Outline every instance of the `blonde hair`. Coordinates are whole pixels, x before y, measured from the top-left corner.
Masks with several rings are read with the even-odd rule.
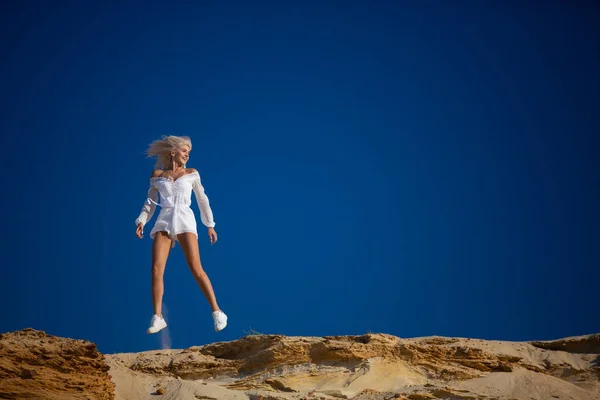
[[[159,139],[152,142],[146,150],[146,154],[149,158],[156,157],[157,159],[155,166],[156,169],[163,169],[169,166],[172,162],[171,151],[174,151],[183,146],[188,146],[191,151],[192,147],[191,139],[187,136],[176,136],[170,135],[168,136],[163,136]]]

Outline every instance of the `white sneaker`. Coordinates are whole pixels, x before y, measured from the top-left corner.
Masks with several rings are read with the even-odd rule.
[[[214,311],[212,314],[214,322],[214,328],[216,332],[217,332],[223,329],[227,326],[227,315],[221,311]]]
[[[149,334],[153,334],[158,332],[166,327],[167,325],[166,321],[161,317],[157,315],[153,315],[149,328],[147,329],[147,333]]]

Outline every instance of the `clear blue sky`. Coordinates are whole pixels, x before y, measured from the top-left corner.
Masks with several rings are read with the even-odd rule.
[[[597,306],[600,277],[600,137],[600,8],[591,2],[517,2],[451,2],[442,1],[196,2],[126,2],[114,7],[101,2],[66,1],[60,8],[47,2],[15,1],[1,6],[0,123],[4,167],[2,260],[0,333],[30,327],[56,335],[93,340],[103,352],[128,352],[160,348],[160,338],[144,333],[151,316],[150,277],[151,239],[136,239],[134,221],[143,205],[153,164],[143,153],[148,143],[164,134],[190,135],[194,145],[189,166],[199,169],[214,212],[219,242],[211,247],[204,226],[199,226],[201,259],[230,322],[226,330],[215,334],[208,305],[176,246],[167,266],[165,299],[173,348],[240,338],[248,330],[289,335],[338,335],[383,332],[404,337],[438,335],[510,340],[545,339],[600,332]]]

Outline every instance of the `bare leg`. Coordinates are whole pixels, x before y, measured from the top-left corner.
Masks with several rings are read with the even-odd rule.
[[[178,234],[178,238],[188,265],[193,275],[210,305],[213,311],[221,311],[217,303],[211,283],[207,275],[201,266],[197,236],[193,233],[186,233]]]
[[[170,252],[172,241],[166,232],[157,232],[154,238],[152,250],[152,296],[154,313],[162,318],[162,301],[164,293],[164,273],[168,257]]]

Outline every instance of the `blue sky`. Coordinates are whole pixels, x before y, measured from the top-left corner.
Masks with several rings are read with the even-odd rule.
[[[211,247],[204,227],[199,225],[201,258],[230,324],[223,332],[213,332],[209,306],[187,268],[179,245],[173,250],[165,273],[165,297],[172,347],[177,348],[239,338],[249,331],[290,335],[339,335],[383,332],[404,337],[437,335],[509,340],[537,340],[600,332],[597,305],[600,258],[600,164],[598,157],[600,122],[600,9],[591,2],[518,3],[465,1],[458,5],[443,1],[369,2],[210,2],[140,3],[65,2],[60,6],[24,1],[2,6],[0,32],[3,50],[0,79],[4,164],[2,271],[0,291],[5,307],[0,332],[32,327],[55,335],[92,340],[106,353],[160,349],[162,338],[144,333],[152,313],[150,291],[150,238],[136,239],[134,222],[146,197],[153,162],[142,154],[149,142],[165,134],[190,135],[194,145],[189,166],[199,169],[214,212],[219,242]]]

